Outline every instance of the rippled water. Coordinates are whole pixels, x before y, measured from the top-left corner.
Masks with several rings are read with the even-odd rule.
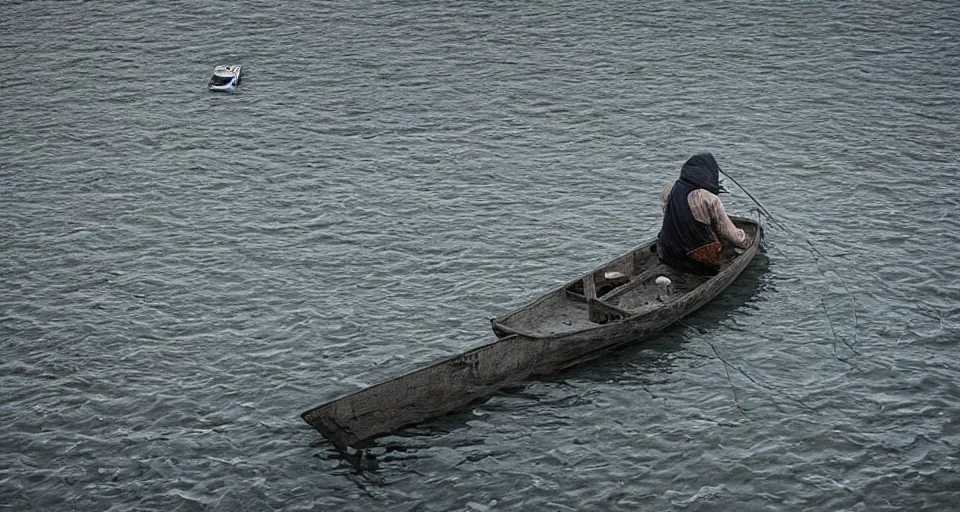
[[[960,500],[960,323],[958,109],[960,102],[960,6],[955,2],[790,3],[672,2],[424,2],[316,3],[6,3],[0,10],[0,99],[4,121],[0,126],[0,358],[0,507],[18,510],[337,510],[946,510]],[[659,227],[658,194],[691,153],[706,149],[782,223],[768,221],[767,250],[723,297],[662,336],[444,418],[380,440],[363,476],[355,473],[298,414],[326,400],[493,339],[487,321],[649,237]],[[238,94],[218,95],[204,89],[214,64],[243,64],[245,78]],[[754,215],[744,192],[725,197],[729,211]]]

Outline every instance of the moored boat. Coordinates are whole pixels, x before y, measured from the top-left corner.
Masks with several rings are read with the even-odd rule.
[[[538,376],[550,374],[600,356],[624,345],[651,336],[708,303],[732,283],[755,256],[762,238],[762,228],[758,221],[734,217],[733,222],[747,233],[752,243],[744,250],[726,249],[719,274],[709,277],[678,273],[658,260],[655,240],[647,242],[509,313],[490,319],[497,340],[414,371],[354,392],[304,412],[302,418],[330,440],[343,452],[368,440],[455,410],[504,388]]]
[[[241,80],[241,66],[218,65],[215,68],[212,76],[208,83],[208,89],[212,91],[223,92],[234,92],[239,85]]]

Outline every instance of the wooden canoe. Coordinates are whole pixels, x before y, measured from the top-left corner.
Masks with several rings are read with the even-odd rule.
[[[631,342],[651,336],[701,307],[717,296],[738,277],[757,252],[762,236],[762,228],[756,220],[734,217],[734,222],[748,233],[752,244],[741,252],[727,249],[719,274],[710,278],[679,273],[660,263],[657,257],[655,240],[645,243],[588,273],[536,299],[513,312],[490,319],[497,340],[414,371],[348,394],[302,413],[302,418],[326,437],[342,452],[382,435],[454,411],[497,391],[537,376],[550,374],[600,356]],[[662,276],[672,280],[672,294],[662,298],[655,280]]]

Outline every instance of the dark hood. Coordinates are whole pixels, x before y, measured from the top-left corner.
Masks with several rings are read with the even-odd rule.
[[[691,186],[704,189],[714,194],[723,193],[727,191],[719,184],[719,175],[720,169],[714,157],[709,153],[700,153],[690,158],[682,167],[679,181],[683,182]]]

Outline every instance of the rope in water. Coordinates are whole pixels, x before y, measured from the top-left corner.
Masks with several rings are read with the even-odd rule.
[[[744,187],[734,178],[720,169],[720,173],[729,179],[749,197],[756,205],[761,213],[765,216],[775,225],[779,227],[789,234],[806,243],[814,256],[814,260],[822,275],[827,276],[820,264],[821,259],[825,261],[830,265],[830,269],[838,278],[841,285],[845,290],[852,301],[854,321],[853,343],[848,343],[845,338],[839,338],[853,353],[860,355],[854,347],[858,341],[859,318],[857,308],[856,298],[847,285],[843,277],[830,262],[828,258],[808,239],[798,234],[777,219]],[[824,301],[821,298],[821,305],[828,320],[834,337],[834,355],[838,360],[846,361],[837,354],[836,347],[837,334],[831,317]]]

